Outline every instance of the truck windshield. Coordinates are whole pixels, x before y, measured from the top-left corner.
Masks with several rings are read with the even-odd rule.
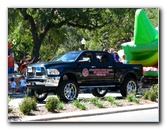
[[[69,53],[64,53],[60,54],[52,59],[51,62],[59,61],[66,62],[72,62],[76,60],[80,53],[74,52],[67,52]]]

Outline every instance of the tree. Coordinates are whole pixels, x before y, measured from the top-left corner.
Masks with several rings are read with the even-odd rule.
[[[85,28],[90,29],[88,30],[99,28],[103,26],[109,22],[108,20],[103,21],[104,17],[103,19],[102,16],[100,12],[104,11],[104,9],[54,9],[56,8],[48,9],[32,9],[20,8],[22,9],[18,9],[24,18],[24,20],[28,20],[28,21],[30,25],[30,30],[32,34],[33,44],[34,44],[33,48],[32,53],[36,58],[35,62],[39,56],[39,51],[42,43],[49,30],[55,28],[60,28],[64,25],[73,26],[71,27]]]
[[[88,49],[96,49],[98,50],[105,47],[111,46],[116,49],[120,49],[122,42],[130,41],[133,35],[134,27],[134,17],[136,8],[9,8],[8,15],[9,13],[9,41],[15,43],[14,48],[18,54],[22,49],[22,54],[28,51],[31,51],[32,55],[36,56],[35,63],[40,55],[44,60],[49,59],[58,52],[70,50],[77,50],[79,47],[81,39],[85,38],[87,43],[84,45]],[[14,38],[15,42],[13,42]]]
[[[159,9],[157,8],[145,8],[145,10],[146,14],[154,27],[158,27],[159,25],[158,26],[159,22]]]

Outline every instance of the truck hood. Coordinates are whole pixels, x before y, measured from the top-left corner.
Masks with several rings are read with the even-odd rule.
[[[58,65],[71,64],[73,62],[61,62],[57,61],[59,62],[46,62],[34,63],[27,66],[30,67],[47,67],[45,68],[53,66]]]

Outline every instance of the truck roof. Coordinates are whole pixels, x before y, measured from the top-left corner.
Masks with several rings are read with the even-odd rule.
[[[78,53],[87,52],[106,52],[108,51],[96,50],[82,50],[78,51],[67,51],[70,52]]]

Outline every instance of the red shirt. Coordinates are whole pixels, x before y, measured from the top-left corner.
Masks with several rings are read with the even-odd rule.
[[[10,56],[9,54],[8,59],[8,66],[14,66],[14,60],[11,54]]]

